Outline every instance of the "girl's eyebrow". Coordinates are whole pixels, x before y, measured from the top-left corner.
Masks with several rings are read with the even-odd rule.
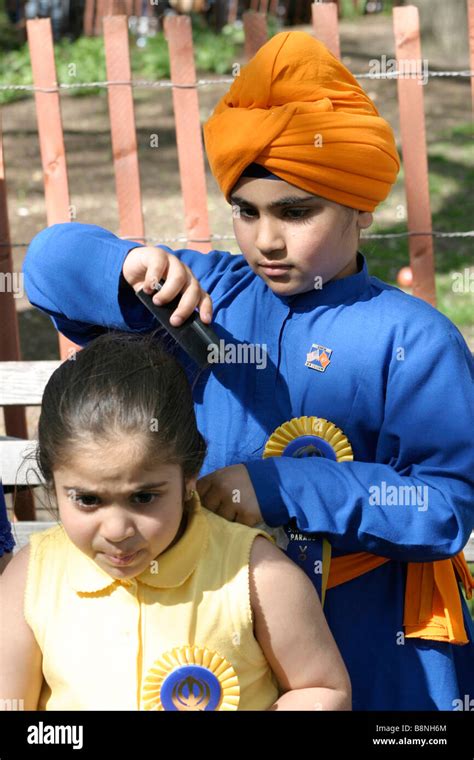
[[[95,494],[100,493],[100,489],[90,489],[79,486],[63,486],[63,490],[66,492],[72,491],[84,494]],[[135,489],[134,487],[129,493],[134,493],[140,491],[162,487],[168,484],[168,481],[162,481],[164,482],[155,483],[139,484]]]
[[[306,196],[288,196],[279,200],[274,201],[267,205],[267,209],[279,208],[288,206],[292,206],[311,201],[320,201],[319,197],[312,195]],[[250,206],[254,205],[239,195],[232,195],[230,198],[231,203],[237,205],[244,205]]]

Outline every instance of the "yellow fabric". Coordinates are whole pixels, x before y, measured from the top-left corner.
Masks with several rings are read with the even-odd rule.
[[[308,192],[359,210],[372,211],[387,196],[401,166],[391,127],[379,114],[374,104],[349,71],[323,44],[304,31],[280,32],[269,40],[243,68],[204,126],[205,145],[211,169],[227,201],[234,185],[247,165],[253,162],[259,163],[285,181]]]
[[[450,559],[424,563],[408,562],[405,595],[404,625],[406,637],[444,641],[454,644],[465,644],[469,642],[464,623],[458,582],[458,578],[464,586],[468,600],[473,596],[474,580],[462,552]],[[360,552],[331,559],[327,589],[332,588],[353,579],[390,561],[388,558]]]
[[[276,682],[253,632],[249,590],[249,559],[252,544],[256,536],[265,532],[228,522],[203,508],[196,492],[191,516],[185,534],[172,548],[157,558],[158,564],[132,580],[122,581],[113,578],[75,547],[61,526],[30,536],[30,560],[25,596],[25,616],[43,653],[44,684],[37,709],[56,710],[143,710],[142,686],[151,666],[162,654],[179,646],[198,646],[215,651],[231,663],[238,675],[241,693],[239,710],[266,710],[278,697]]]

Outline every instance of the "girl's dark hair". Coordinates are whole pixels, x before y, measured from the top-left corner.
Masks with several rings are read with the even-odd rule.
[[[190,385],[184,370],[177,360],[162,348],[153,333],[146,335],[113,332],[100,336],[62,363],[49,379],[44,392],[38,431],[37,465],[47,485],[53,486],[53,470],[65,463],[73,448],[85,445],[91,440],[115,440],[143,433],[144,461],[149,461],[181,465],[184,479],[197,475],[202,465],[206,451],[206,444],[197,427]]]

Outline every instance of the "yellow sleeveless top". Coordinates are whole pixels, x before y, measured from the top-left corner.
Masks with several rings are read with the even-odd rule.
[[[30,536],[30,558],[25,592],[24,613],[42,652],[44,679],[37,710],[146,710],[150,679],[156,672],[156,661],[176,648],[195,647],[216,653],[234,668],[240,692],[238,710],[265,710],[279,697],[276,681],[254,635],[249,590],[249,559],[252,544],[257,535],[267,536],[264,532],[224,520],[202,507],[197,492],[185,533],[176,544],[157,558],[156,563],[134,579],[118,580],[110,576],[73,544],[60,525]]]

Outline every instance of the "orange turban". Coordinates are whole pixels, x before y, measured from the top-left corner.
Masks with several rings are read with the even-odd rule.
[[[256,162],[285,181],[310,193],[359,210],[372,211],[387,196],[399,170],[400,163],[391,126],[379,115],[373,103],[348,70],[323,44],[305,32],[280,32],[269,40],[243,68],[204,126],[204,140],[211,169],[227,201],[233,187],[248,164]]]

